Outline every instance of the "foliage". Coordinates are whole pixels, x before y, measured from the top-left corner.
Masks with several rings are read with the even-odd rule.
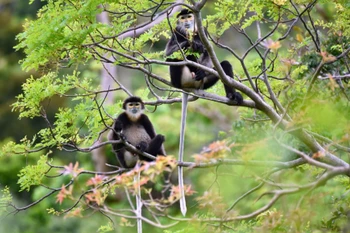
[[[22,91],[11,106],[21,120],[41,118],[45,124],[32,135],[22,134],[22,140],[17,143],[9,139],[3,142],[0,153],[1,162],[19,155],[30,159],[21,169],[17,168],[19,191],[29,191],[32,199],[26,203],[14,204],[8,188],[4,188],[0,197],[1,208],[5,202],[6,212],[19,212],[42,207],[35,216],[46,218],[95,218],[107,217],[95,227],[97,232],[134,228],[142,221],[144,228],[168,228],[165,232],[338,232],[347,229],[349,206],[347,194],[349,187],[349,161],[350,110],[349,23],[350,4],[344,0],[334,2],[302,0],[237,1],[223,0],[194,5],[194,1],[151,1],[50,0],[39,10],[36,19],[26,19],[23,32],[17,35],[16,50],[24,52],[25,56],[21,61],[22,68],[34,74],[22,84]],[[178,135],[177,129],[180,121],[179,90],[170,86],[168,75],[168,63],[164,61],[164,46],[174,28],[176,19],[172,10],[179,5],[192,8],[200,30],[206,28],[208,38],[198,30],[203,41],[210,43],[206,48],[212,56],[215,68],[210,72],[221,71],[215,63],[217,55],[231,61],[235,68],[235,81],[220,77],[224,83],[244,94],[244,103],[236,108],[235,102],[222,97],[224,92],[221,83],[209,90],[184,90],[199,99],[189,104],[187,123],[185,163],[178,162],[172,154],[177,153]],[[111,147],[105,136],[115,118],[121,111],[122,99],[129,95],[139,95],[144,101],[156,131],[166,136],[165,147],[169,156],[158,156],[153,162],[141,162],[133,169],[127,170],[119,168],[115,158],[110,167],[101,170],[91,165],[90,157],[111,155]],[[180,215],[176,203],[181,197],[181,189],[174,178],[178,166],[185,167],[187,183],[185,190],[189,211],[186,217]],[[125,72],[112,73],[110,66],[116,66]],[[102,21],[102,12],[108,15],[108,23]],[[98,69],[105,71],[100,75],[96,73]],[[59,98],[60,105],[53,104]]]
[[[47,155],[45,156],[41,156],[37,163],[37,165],[27,166],[20,171],[19,176],[20,177],[18,183],[19,183],[21,187],[20,191],[26,190],[29,191],[31,186],[41,184],[44,176],[47,172],[49,168],[50,167],[46,164],[47,160]]]
[[[10,191],[8,187],[5,187],[5,188],[1,190],[0,201],[0,216],[1,216],[8,211],[8,207],[9,205],[12,201],[12,197],[10,193]]]

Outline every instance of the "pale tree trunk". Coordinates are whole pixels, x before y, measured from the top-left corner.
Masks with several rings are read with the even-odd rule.
[[[108,63],[103,63],[103,67],[101,71],[101,90],[105,90],[112,89],[115,84],[115,83],[111,77],[111,75],[115,76],[117,72],[117,68],[114,64]],[[107,159],[105,155],[105,152],[104,147],[100,147],[92,151],[92,158],[95,166],[95,170],[99,172],[103,172],[108,170],[108,167],[106,165]],[[109,24],[109,20],[108,15],[106,12],[102,12],[101,14],[97,15],[97,20],[102,23]],[[115,92],[108,92],[104,103],[110,106],[113,102]],[[100,139],[94,144],[99,144],[105,135],[101,135]]]

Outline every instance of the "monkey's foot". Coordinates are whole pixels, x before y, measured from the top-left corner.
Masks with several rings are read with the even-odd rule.
[[[155,138],[161,142],[162,144],[165,140],[165,136],[161,134],[158,134],[158,136],[157,134]]]
[[[119,121],[116,121],[115,124],[115,129],[117,132],[121,132],[123,128],[123,123]]]
[[[206,74],[204,70],[197,70],[195,74],[195,78],[193,78],[197,81],[199,81],[203,79],[204,77],[205,79]]]
[[[230,99],[230,100],[234,100],[238,105],[241,105],[243,103],[243,99],[242,95],[238,92],[235,92],[231,93],[227,93],[226,97]]]
[[[192,79],[195,79],[196,75],[193,71],[192,73],[191,71]]]

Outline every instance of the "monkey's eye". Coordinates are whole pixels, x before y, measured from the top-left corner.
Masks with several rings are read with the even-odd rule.
[[[193,16],[192,15],[188,15],[187,17],[188,19],[192,19]]]
[[[129,103],[127,106],[130,108],[139,107],[140,105],[140,103]]]

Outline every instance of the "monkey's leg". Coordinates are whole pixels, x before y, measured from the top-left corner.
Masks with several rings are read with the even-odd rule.
[[[181,79],[183,71],[183,66],[169,66],[169,67],[171,82],[172,85],[177,88],[181,88]],[[167,58],[166,61],[171,62],[178,62],[182,60],[177,59],[173,59]]]
[[[148,146],[145,151],[146,152],[154,156],[157,156],[159,153],[161,149],[162,145],[165,140],[164,136],[159,134],[152,139],[148,145]],[[153,161],[151,159],[147,158],[143,158],[143,160],[149,161]]]
[[[242,104],[243,100],[243,99],[242,95],[238,92],[235,91],[235,89],[228,86],[224,84],[225,91],[226,93],[226,97],[230,99],[234,100],[238,103],[236,104]],[[226,61],[224,61],[220,63],[226,75],[227,75],[233,79],[233,70],[232,66],[229,62],[225,60]]]
[[[219,79],[219,78],[214,75],[210,74],[208,75],[204,78],[204,82],[203,89],[207,89],[211,87],[216,84]]]
[[[137,160],[138,159],[133,158],[132,154],[124,149],[123,147],[122,149],[120,149],[116,152],[117,158],[119,162],[119,165],[124,168],[132,168],[135,164]]]

